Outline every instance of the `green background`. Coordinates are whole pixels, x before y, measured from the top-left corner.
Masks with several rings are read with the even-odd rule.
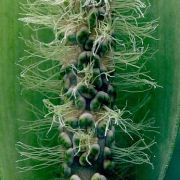
[[[180,0],[150,0],[152,7],[152,14],[155,18],[159,18],[159,26],[157,34],[159,41],[153,42],[153,47],[158,50],[158,51],[151,61],[150,66],[151,73],[158,83],[163,87],[156,90],[151,101],[152,115],[157,119],[157,124],[160,128],[160,134],[156,138],[158,143],[153,150],[155,155],[153,159],[155,166],[154,170],[144,167],[137,169],[139,171],[137,179],[150,180],[162,180],[164,177],[170,161],[174,147],[177,131],[178,133],[180,98],[180,27]],[[6,180],[35,179],[45,179],[47,173],[43,172],[29,172],[25,174],[19,174],[16,168],[15,162],[17,158],[17,154],[15,148],[15,143],[20,139],[27,142],[33,141],[33,138],[29,138],[23,139],[23,135],[18,130],[21,123],[17,118],[31,118],[31,114],[25,109],[25,105],[23,98],[20,94],[20,88],[17,77],[18,73],[16,63],[23,54],[24,44],[19,38],[20,34],[27,37],[30,33],[25,29],[21,23],[17,21],[20,10],[19,5],[20,1],[16,0],[0,0],[0,81],[0,179]],[[177,146],[165,179],[167,180],[171,179],[173,180],[177,179],[177,170],[180,166],[176,165],[178,159]],[[36,105],[38,101],[37,96],[26,94],[27,97],[28,95]]]

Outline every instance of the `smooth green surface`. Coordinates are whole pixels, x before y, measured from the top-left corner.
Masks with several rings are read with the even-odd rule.
[[[0,155],[1,173],[2,179],[10,180],[11,179],[15,179],[16,175],[15,162],[16,154],[14,146],[16,141],[18,137],[18,132],[17,128],[18,128],[17,118],[20,105],[19,93],[17,92],[16,79],[16,73],[15,62],[19,55],[22,48],[17,38],[19,29],[19,26],[17,26],[17,20],[16,22],[18,8],[17,7],[17,3],[14,1],[7,1],[1,0],[0,3],[0,62],[0,85],[1,89],[0,101]]]
[[[16,142],[20,139],[26,142],[28,138],[24,138],[24,136],[19,132],[20,123],[19,118],[29,119],[32,115],[26,110],[26,105],[21,95],[19,82],[18,81],[18,68],[16,64],[19,59],[23,54],[24,46],[23,42],[19,39],[20,35],[26,34],[26,38],[29,33],[20,22],[17,21],[18,17],[19,9],[19,1],[1,0],[0,3],[0,66],[0,127],[0,179],[5,180],[35,179],[39,179],[35,173],[19,174],[16,167],[17,153],[15,146]],[[31,99],[36,102],[35,96],[31,95]],[[33,141],[33,139],[29,137],[29,142]]]
[[[157,146],[159,150],[155,158],[156,162],[155,164],[157,168],[155,173],[155,179],[160,180],[164,178],[166,170],[168,166],[174,145],[178,129],[179,122],[180,94],[180,58],[180,50],[179,52],[180,43],[179,39],[180,35],[180,29],[179,31],[180,23],[179,19],[180,15],[179,7],[180,9],[180,1],[176,0],[172,0],[170,1],[166,0],[162,0],[157,3],[159,7],[155,7],[157,14],[160,18],[159,23],[160,25],[158,35],[159,39],[157,46],[159,51],[155,57],[154,65],[153,63],[152,67],[153,71],[152,72],[159,81],[163,87],[163,89],[159,89],[154,99],[153,105],[154,111],[154,115],[156,118],[160,128],[160,133]]]
[[[158,51],[150,64],[151,73],[158,83],[163,87],[156,90],[153,97],[151,105],[152,110],[152,114],[156,119],[157,125],[159,128],[160,134],[156,136],[157,144],[153,151],[155,155],[153,159],[155,168],[154,170],[146,168],[144,172],[143,166],[139,171],[139,175],[137,179],[158,180],[164,179],[172,154],[177,133],[179,124],[180,114],[180,62],[180,50],[179,52],[180,42],[179,38],[180,36],[180,20],[179,22],[180,14],[180,0],[158,0],[153,0],[152,5],[152,11],[155,17],[159,17],[159,26],[157,36],[159,39],[159,41],[153,43],[153,47]]]
[[[180,36],[180,1],[178,0],[151,0],[152,4],[152,9],[154,17],[160,17],[159,21],[160,25],[158,32],[159,41],[153,43],[154,48],[159,50],[150,64],[151,72],[152,76],[164,87],[155,91],[154,96],[151,103],[152,113],[155,118],[160,129],[160,135],[157,136],[158,143],[154,150],[156,157],[154,158],[155,164],[155,169],[153,170],[146,168],[140,170],[137,179],[162,180],[165,174],[166,169],[171,157],[177,131],[178,117],[179,98],[180,64],[180,50],[179,52],[180,42],[179,38]],[[46,174],[30,172],[26,174],[19,174],[16,168],[15,160],[17,159],[17,154],[15,148],[15,144],[19,138],[23,141],[23,137],[18,130],[20,123],[17,119],[21,117],[26,118],[30,117],[30,115],[24,107],[24,103],[20,94],[20,88],[17,79],[17,67],[14,63],[23,55],[23,44],[18,37],[20,32],[27,35],[22,24],[17,21],[19,10],[18,0],[0,0],[0,81],[0,88],[1,86],[0,95],[0,173],[1,179],[7,180],[24,179],[46,179]],[[38,101],[31,95],[35,103]],[[30,144],[32,140],[29,139]]]
[[[179,130],[175,146],[175,149],[173,154],[172,159],[167,170],[167,174],[166,175],[165,180],[180,179],[179,166],[180,168],[180,154],[179,156],[180,148],[180,130]]]

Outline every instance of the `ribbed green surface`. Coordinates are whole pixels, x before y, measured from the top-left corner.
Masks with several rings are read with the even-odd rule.
[[[179,31],[180,23],[179,19],[180,17],[180,4],[179,0],[155,0],[151,1],[153,14],[155,18],[160,17],[159,21],[160,25],[157,35],[160,40],[156,42],[153,42],[153,47],[159,51],[156,54],[150,64],[151,74],[163,88],[158,89],[153,93],[153,97],[151,105],[152,113],[156,119],[157,123],[160,128],[160,133],[157,137],[158,142],[157,146],[153,149],[156,155],[154,159],[155,163],[155,169],[153,170],[141,167],[137,179],[150,180],[162,180],[165,174],[165,171],[169,163],[173,148],[177,131],[178,117],[179,98],[180,62],[180,50],[179,52],[180,43],[179,39],[180,35],[180,29]],[[47,179],[44,172],[37,173],[31,172],[24,174],[19,174],[16,168],[15,162],[17,155],[15,148],[15,144],[20,137],[22,141],[23,137],[18,130],[21,123],[16,119],[20,118],[27,119],[31,117],[31,115],[24,107],[25,105],[21,96],[20,95],[19,84],[17,78],[18,74],[15,62],[22,56],[24,47],[22,42],[18,37],[20,33],[28,35],[29,33],[25,31],[23,25],[17,21],[19,10],[19,1],[5,0],[1,0],[0,4],[0,83],[1,90],[0,97],[0,175],[3,180],[37,179],[35,180],[43,179]],[[39,104],[38,100],[32,94],[30,98],[34,99],[34,103]],[[23,140],[32,144],[32,138],[27,138],[29,139]]]

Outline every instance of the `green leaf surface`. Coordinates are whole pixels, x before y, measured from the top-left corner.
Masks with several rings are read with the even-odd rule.
[[[167,173],[165,177],[165,180],[178,179],[180,179],[179,166],[180,168],[180,158],[179,154],[180,150],[180,129],[178,132],[178,135],[176,139],[175,147],[172,158],[170,162],[169,166],[167,170]]]
[[[153,114],[156,119],[159,129],[160,133],[157,137],[157,145],[154,149],[155,155],[154,160],[155,168],[154,170],[146,169],[144,176],[140,173],[138,174],[142,176],[137,179],[156,179],[160,180],[164,179],[168,165],[170,161],[174,147],[174,145],[179,125],[179,121],[180,93],[180,60],[179,62],[180,54],[179,48],[180,46],[180,40],[179,42],[180,32],[179,28],[180,26],[180,20],[179,22],[180,13],[179,11],[180,3],[178,0],[174,0],[170,1],[166,0],[162,0],[158,1],[153,1],[152,5],[153,14],[157,17],[159,17],[159,26],[157,35],[159,39],[154,46],[158,51],[151,63],[151,73],[163,88],[156,91],[154,96],[152,100],[152,106],[151,106]]]
[[[154,92],[150,107],[152,114],[156,119],[160,133],[159,135],[155,135],[158,143],[153,150],[155,157],[153,158],[154,164],[154,170],[147,167],[141,167],[137,169],[138,172],[137,179],[148,180],[162,180],[166,174],[166,170],[170,161],[173,150],[179,122],[180,92],[180,50],[179,52],[180,43],[179,39],[180,35],[180,20],[179,22],[180,14],[180,0],[150,0],[152,6],[151,8],[154,18],[160,17],[159,22],[160,26],[157,35],[160,41],[152,42],[154,49],[158,51],[151,61],[149,65],[152,77],[163,87],[158,89]],[[34,137],[27,137],[25,140],[24,137],[18,129],[22,123],[18,119],[32,119],[32,114],[27,111],[22,97],[20,94],[20,86],[17,78],[18,74],[16,63],[23,54],[24,45],[19,38],[20,32],[25,38],[29,36],[30,32],[26,30],[22,24],[17,21],[20,12],[19,3],[24,1],[10,0],[1,0],[0,5],[0,83],[1,91],[0,96],[0,179],[9,180],[16,180],[26,179],[31,180],[47,179],[47,175],[44,171],[38,172],[19,173],[16,167],[17,153],[15,147],[15,143],[20,139],[31,144],[32,144]],[[27,97],[31,98],[35,105],[41,105],[41,103],[35,94],[26,94]]]

